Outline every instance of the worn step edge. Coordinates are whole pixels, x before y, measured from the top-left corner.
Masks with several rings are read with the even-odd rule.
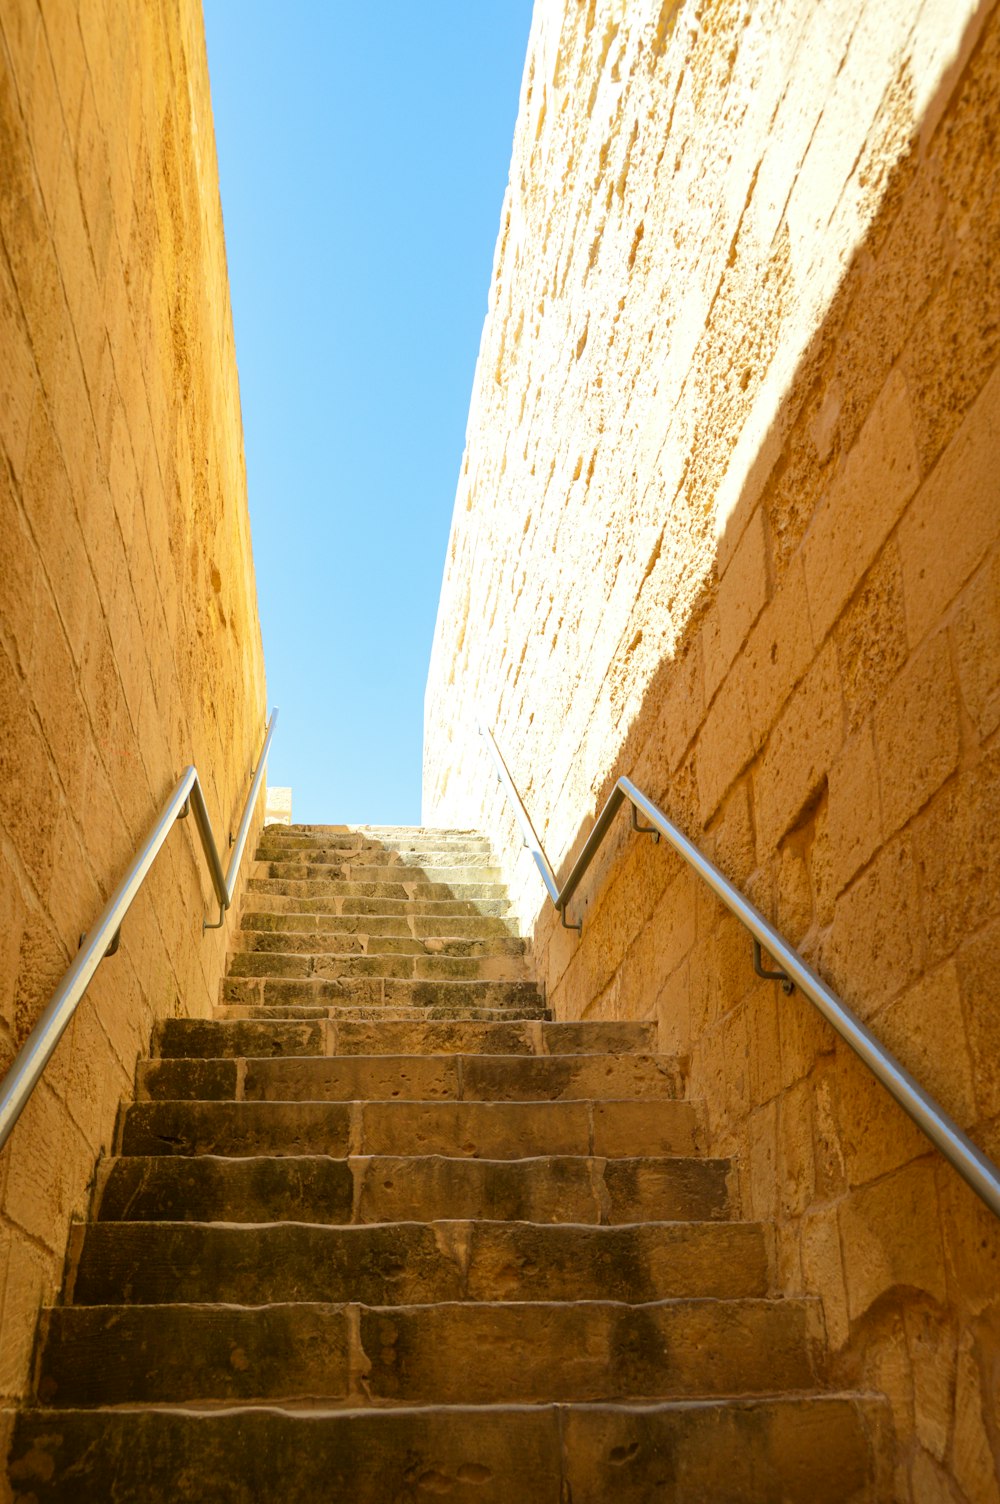
[[[714,1238],[720,1246],[744,1248],[737,1267],[727,1267],[722,1281],[715,1275],[713,1293],[726,1286],[734,1293],[766,1293],[768,1263],[762,1224],[740,1221],[731,1215],[730,1160],[678,1156],[620,1157],[542,1155],[517,1160],[459,1159],[447,1155],[254,1156],[118,1156],[102,1161],[97,1174],[91,1219],[104,1222],[216,1222],[254,1225],[286,1220],[329,1226],[392,1223],[418,1215],[425,1220],[558,1222],[609,1226],[648,1220],[683,1222],[693,1240]]]
[[[420,1404],[525,1400],[599,1401],[756,1395],[811,1390],[822,1382],[820,1302],[749,1297],[734,1300],[685,1297],[631,1303],[601,1299],[546,1301],[442,1301],[417,1305],[358,1302],[269,1302],[254,1306],[184,1302],[142,1306],[110,1304],[42,1308],[37,1396],[50,1405],[64,1395],[68,1404],[151,1403],[202,1398],[245,1402],[288,1399]],[[459,1351],[490,1351],[490,1362],[470,1368],[454,1361]]]
[[[779,1498],[787,1504],[888,1504],[891,1494],[886,1401],[865,1392],[845,1391],[801,1396],[637,1404],[446,1406],[341,1410],[260,1406],[199,1408],[192,1406],[26,1412],[19,1420],[9,1465],[15,1504],[79,1504],[82,1487],[90,1498],[121,1498],[122,1483],[144,1504],[176,1504],[179,1479],[197,1477],[201,1496],[243,1504],[274,1498],[352,1499],[352,1504],[380,1504],[412,1494],[418,1480],[447,1489],[454,1504],[603,1504],[642,1504],[654,1497],[666,1504],[757,1504]]]
[[[411,1305],[461,1301],[565,1302],[580,1299],[612,1299],[631,1304],[695,1294],[705,1266],[704,1235],[692,1223],[644,1221],[614,1224],[517,1222],[469,1218],[340,1225],[301,1223],[90,1222],[72,1225],[64,1303],[83,1306],[128,1300],[132,1305],[198,1303],[250,1305],[305,1301]]]
[[[314,1101],[163,1100],[130,1103],[120,1112],[115,1141],[118,1154],[225,1152],[234,1157],[237,1143],[252,1154],[308,1153],[340,1147],[341,1155],[399,1153],[404,1145],[429,1153],[451,1150],[458,1157],[516,1158],[539,1154],[634,1155],[638,1144],[652,1155],[698,1154],[700,1115],[692,1102],[667,1099],[618,1098],[595,1102],[588,1098],[551,1101],[467,1102],[390,1100]]]
[[[139,1060],[136,1071],[136,1100],[329,1101],[390,1100],[515,1103],[566,1100],[678,1100],[683,1090],[683,1074],[675,1058],[646,1051],[620,1054],[592,1052],[540,1056],[493,1054],[479,1052],[411,1053],[401,1054],[226,1056],[181,1057]]]
[[[400,1049],[394,1041],[434,1046],[427,1052],[436,1054],[473,1053],[518,1055],[522,1059],[590,1053],[655,1053],[656,1025],[651,1023],[555,1022],[516,1020],[507,1022],[437,1021],[396,1021],[368,1023],[319,1019],[282,1020],[226,1018],[196,1019],[163,1020],[154,1031],[151,1056],[158,1059],[192,1059],[203,1057],[314,1055],[342,1056],[417,1053]],[[563,1041],[574,1049],[557,1048]],[[370,1048],[344,1048],[364,1044]],[[237,1048],[242,1043],[256,1048]],[[496,1048],[481,1048],[495,1042]]]

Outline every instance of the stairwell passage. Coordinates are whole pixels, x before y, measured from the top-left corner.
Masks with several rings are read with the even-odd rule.
[[[464,831],[299,826],[267,828],[216,1018],[167,1021],[137,1071],[136,1100],[121,1110],[115,1154],[99,1166],[90,1220],[74,1229],[62,1301],[40,1316],[33,1404],[19,1416],[9,1470],[15,1500],[351,1500],[358,1504],[407,1504],[437,1495],[470,1504],[593,1504],[599,1501],[868,1501],[886,1497],[883,1400],[826,1388],[821,1311],[809,1300],[779,1298],[770,1281],[767,1229],[738,1220],[728,1163],[699,1154],[699,1106],[685,1099],[681,1065],[656,1053],[653,1024],[553,1022],[533,981],[485,840]]]

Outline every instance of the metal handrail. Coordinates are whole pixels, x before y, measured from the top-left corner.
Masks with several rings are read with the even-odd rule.
[[[218,923],[203,922],[203,931],[220,927],[231,903],[278,713],[272,711],[235,840],[230,832],[231,855],[225,875],[196,767],[188,766],[162,807],[135,859],[93,926],[82,939],[77,956],[65,974],[50,1001],[17,1054],[0,1087],[0,1150],[6,1141],[103,958],[117,951],[121,925],[175,822],[192,810],[220,910]]]
[[[499,778],[512,802],[516,818],[551,898],[565,925],[579,931],[582,925],[567,925],[565,911],[621,805],[627,800],[632,808],[633,828],[664,837],[748,930],[756,946],[763,946],[784,971],[770,976],[795,984],[842,1037],[996,1216],[1000,1217],[1000,1170],[970,1139],[858,1017],[823,981],[799,954],[721,872],[629,779],[620,776],[565,882],[560,888],[491,731],[484,724],[481,728]],[[637,824],[637,812],[650,823],[644,827]]]

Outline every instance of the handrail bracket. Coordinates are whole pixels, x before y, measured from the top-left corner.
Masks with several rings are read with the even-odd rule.
[[[758,939],[752,936],[753,958],[754,973],[761,979],[777,981],[781,984],[782,991],[787,995],[791,995],[795,989],[795,984],[784,970],[771,970],[765,969],[762,963],[762,948]]]
[[[639,823],[637,811],[634,805],[630,804],[631,820],[631,827],[634,832],[650,834],[653,837],[654,843],[658,844],[660,840],[660,832],[655,827],[646,825]]]

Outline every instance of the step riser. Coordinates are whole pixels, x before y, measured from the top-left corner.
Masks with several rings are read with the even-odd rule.
[[[651,1056],[602,1056],[530,1058],[476,1055],[396,1056],[344,1058],[196,1059],[141,1061],[137,1070],[137,1100],[215,1100],[293,1102],[383,1100],[479,1102],[521,1102],[592,1099],[676,1099],[680,1082],[671,1058]]]
[[[248,1020],[327,1020],[378,1025],[383,1022],[414,1023],[422,1026],[427,1022],[476,1023],[551,1022],[551,1010],[536,1006],[484,1008],[427,1004],[417,1007],[378,1004],[358,1005],[348,1003],[336,1005],[294,1005],[284,1004],[265,1006],[239,1005],[220,1005],[216,1010],[216,1019],[221,1022]]]
[[[254,931],[245,928],[235,936],[237,955],[340,956],[369,955],[419,957],[436,956],[458,960],[492,962],[504,958],[524,967],[525,941],[512,938],[474,939],[451,937],[419,937],[408,935],[372,935],[362,932],[340,935],[301,934],[293,931],[260,930]]]
[[[305,875],[284,877],[279,874],[275,877],[257,876],[248,878],[247,889],[250,893],[299,898],[325,898],[399,902],[418,906],[445,902],[463,905],[500,904],[505,911],[510,905],[504,884],[489,882],[427,882],[415,877],[410,881],[343,880],[322,877],[310,878]]]
[[[385,864],[349,860],[279,859],[258,859],[253,876],[258,880],[269,880],[284,883],[316,882],[346,884],[363,889],[384,884],[395,889],[402,887],[402,893],[393,892],[384,896],[406,896],[428,886],[450,890],[440,896],[470,897],[477,896],[476,892],[464,893],[465,888],[490,889],[479,896],[504,897],[505,890],[499,869],[484,863],[465,865],[436,865],[432,862]]]
[[[728,1216],[728,1161],[686,1158],[608,1159],[557,1157],[513,1161],[457,1160],[449,1156],[352,1158],[306,1157],[228,1159],[198,1156],[117,1158],[102,1166],[95,1214],[101,1221],[175,1221],[257,1223],[283,1220],[333,1225],[449,1219],[611,1225],[650,1220],[704,1223]],[[689,1238],[704,1249],[696,1285],[672,1287],[673,1294],[760,1295],[766,1293],[766,1263],[761,1230],[746,1224],[691,1228]]]
[[[237,953],[231,957],[228,977],[264,980],[276,978],[306,982],[363,977],[412,980],[526,981],[524,961],[512,961],[506,957],[466,958],[427,954],[355,953],[351,954],[305,953],[289,954],[254,951]]]
[[[375,1305],[406,1305],[444,1302],[518,1302],[611,1300],[632,1303],[671,1299],[704,1274],[705,1242],[683,1224],[651,1223],[611,1226],[548,1225],[451,1220],[432,1223],[362,1224],[336,1227],[287,1223],[243,1227],[220,1224],[103,1222],[86,1225],[71,1291],[74,1306],[119,1303],[125,1294],[132,1305],[184,1303],[254,1305],[289,1302],[359,1302]]]
[[[176,1504],[185,1481],[197,1477],[200,1499],[255,1504],[265,1499],[351,1500],[351,1504],[381,1504],[418,1498],[417,1479],[457,1504],[618,1504],[690,1504],[696,1500],[749,1504],[778,1499],[794,1504],[870,1504],[891,1496],[873,1480],[882,1413],[875,1403],[833,1396],[707,1404],[613,1407],[406,1410],[327,1413],[235,1412],[195,1415],[166,1411],[100,1413],[68,1411],[55,1427],[50,1416],[27,1416],[18,1423],[11,1476],[18,1504],[80,1504],[82,1479],[90,1499],[141,1499],[144,1504]]]
[[[283,978],[227,978],[222,984],[222,1002],[227,1005],[272,1006],[280,1004],[322,1006],[341,1003],[364,1006],[389,1005],[408,1007],[460,1006],[481,1007],[535,1006],[543,1003],[536,983],[527,981],[483,981],[421,980],[386,977],[347,976],[339,979],[321,978],[294,980]]]
[[[349,1103],[286,1102],[169,1101],[133,1104],[126,1110],[121,1128],[119,1152],[128,1155],[187,1154],[258,1155],[264,1154],[393,1155],[449,1154],[462,1158],[517,1159],[553,1154],[591,1156],[686,1155],[697,1152],[697,1118],[690,1103],[673,1101],[458,1102],[361,1101]]]
[[[248,886],[250,893],[247,902],[253,913],[378,917],[414,922],[429,921],[436,924],[455,919],[500,919],[508,922],[507,933],[516,933],[508,899],[404,898],[384,898],[366,897],[351,893],[339,896],[301,893],[277,884],[255,889],[252,878]]]
[[[501,943],[518,939],[516,924],[512,919],[475,915],[429,916],[400,906],[396,912],[387,914],[341,913],[334,899],[318,907],[314,901],[303,901],[303,910],[297,910],[294,905],[278,908],[279,900],[258,894],[252,908],[243,914],[242,926],[245,931],[326,936],[357,935],[370,938],[464,939],[487,943],[498,939]]]
[[[54,1308],[45,1313],[39,1395],[48,1402],[68,1405],[314,1399],[421,1404],[612,1400],[632,1396],[655,1398],[765,1393],[805,1388],[817,1380],[804,1303],[743,1300],[738,1302],[702,1301],[630,1306],[610,1304],[464,1305],[377,1308],[274,1304],[252,1310],[195,1306]],[[461,1362],[460,1355],[487,1354],[489,1362]]]
[[[160,1025],[154,1040],[154,1055],[167,1058],[274,1057],[278,1056],[472,1053],[532,1056],[591,1053],[625,1054],[654,1052],[657,1028],[651,1024],[547,1023],[543,1024],[407,1023],[276,1023],[214,1020],[169,1020]]]

